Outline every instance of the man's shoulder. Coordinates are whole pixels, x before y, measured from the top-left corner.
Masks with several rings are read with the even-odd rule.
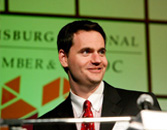
[[[120,93],[134,93],[137,94],[135,93],[143,94],[141,93],[146,93],[148,92],[134,90],[131,90],[120,88],[115,87],[111,85],[104,81],[105,87],[108,89],[110,89],[118,91]]]
[[[106,82],[104,82],[105,84],[105,88],[106,94],[107,92],[109,96],[109,93],[120,95],[118,96],[121,97],[123,99],[128,98],[126,99],[131,98],[133,97],[134,99],[134,97],[137,98],[142,94],[148,94],[152,96],[154,96],[154,94],[147,92],[134,90],[130,90],[121,88],[117,88],[111,85]]]
[[[71,101],[70,103],[69,99],[65,99],[65,100],[53,109],[49,111],[40,117],[41,118],[50,118],[61,117],[61,115],[62,115],[69,112],[71,107]]]
[[[111,95],[116,95],[118,99],[119,97],[121,102],[127,102],[125,103],[130,102],[136,104],[137,99],[141,96],[139,95],[145,94],[149,95],[153,98],[154,104],[159,110],[160,108],[160,107],[157,100],[156,96],[151,92],[140,91],[134,90],[130,90],[119,88],[114,87],[105,82],[105,93],[108,93],[106,94],[109,98],[109,95],[111,98]]]

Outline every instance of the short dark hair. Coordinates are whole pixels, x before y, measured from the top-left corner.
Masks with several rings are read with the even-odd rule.
[[[105,33],[102,28],[98,23],[89,21],[87,20],[81,20],[79,21],[75,21],[68,24],[63,27],[60,31],[57,38],[57,42],[58,52],[61,49],[63,49],[66,54],[68,55],[70,49],[73,44],[73,39],[74,33],[78,32],[80,30],[90,31],[93,30],[99,32],[102,36],[105,42],[106,45],[106,37]]]

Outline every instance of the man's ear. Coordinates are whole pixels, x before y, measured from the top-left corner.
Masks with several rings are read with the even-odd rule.
[[[68,67],[67,59],[67,55],[62,48],[61,50],[60,48],[59,53],[59,60],[61,64],[64,68]]]

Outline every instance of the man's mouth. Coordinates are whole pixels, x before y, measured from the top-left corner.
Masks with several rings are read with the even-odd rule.
[[[88,68],[89,71],[93,73],[97,73],[101,72],[102,68],[103,67],[91,67],[93,68]]]

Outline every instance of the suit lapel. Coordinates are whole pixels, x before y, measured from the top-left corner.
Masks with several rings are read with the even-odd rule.
[[[104,96],[102,110],[102,117],[108,117],[119,116],[122,110],[122,108],[120,108],[117,104],[121,99],[115,88],[111,87],[110,85],[105,82],[104,91]],[[113,127],[115,123],[102,123],[100,127],[100,130],[111,130]]]
[[[58,114],[59,117],[62,118],[74,118],[72,107],[70,96],[70,93],[69,95],[65,101],[64,102],[61,109],[60,108],[60,112]],[[60,128],[58,129],[63,130],[76,130],[76,124],[70,124],[72,123],[68,124],[69,123],[65,124],[62,124]]]

